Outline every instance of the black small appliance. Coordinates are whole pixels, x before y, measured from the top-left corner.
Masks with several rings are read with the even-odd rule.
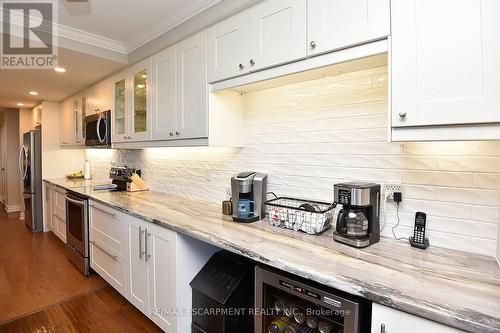
[[[214,254],[191,282],[192,292],[192,333],[254,333],[254,319],[252,311],[254,306],[254,275],[255,263],[251,260],[226,251],[221,251]]]
[[[380,185],[375,183],[355,182],[334,184],[334,199],[336,203],[344,205],[339,212],[337,219],[336,228],[333,235],[334,240],[354,247],[361,248],[366,247],[379,241],[380,237]]]

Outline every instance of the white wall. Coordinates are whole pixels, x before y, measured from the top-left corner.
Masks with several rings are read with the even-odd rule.
[[[20,147],[19,142],[19,113],[18,109],[2,109],[5,135],[5,149],[6,147],[5,166],[6,181],[5,188],[5,207],[8,212],[20,211],[21,207],[21,196],[20,177],[18,165],[18,155]]]
[[[41,103],[42,123],[42,178],[47,179],[62,178],[67,174],[83,169],[84,157],[84,150],[80,149],[61,149],[59,139],[59,104],[55,102],[49,102],[45,101]],[[44,230],[49,231],[49,227],[45,222],[49,220],[45,217],[44,221]],[[43,199],[45,203],[45,185],[43,188]]]
[[[136,150],[87,150],[87,158],[92,161],[94,177],[107,178],[111,161],[124,162],[132,166],[142,168],[152,190],[213,202],[223,200],[228,189],[231,175],[240,171],[251,170],[269,173],[269,190],[278,194],[333,201],[333,183],[350,180],[359,180],[386,183],[403,183],[403,202],[401,208],[401,226],[396,230],[398,237],[411,234],[415,211],[425,211],[428,216],[428,235],[432,245],[495,256],[495,252],[499,217],[500,142],[387,143],[387,67],[373,69],[249,93],[242,97],[246,105],[247,146],[241,149],[209,148],[168,148]],[[392,238],[391,228],[396,221],[394,203],[388,206],[387,224],[382,234]]]

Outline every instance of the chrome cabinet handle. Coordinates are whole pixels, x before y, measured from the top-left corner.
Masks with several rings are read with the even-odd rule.
[[[400,118],[405,118],[407,115],[407,113],[405,112],[400,112],[399,115]]]
[[[239,69],[242,70],[244,69],[244,66],[241,62],[239,65]]]
[[[139,259],[142,259],[142,252],[143,254],[142,247],[142,227],[139,227]]]
[[[250,59],[250,61],[249,61],[252,66],[255,65],[255,60],[254,59]]]
[[[172,132],[170,132],[169,135],[172,136],[175,134]]]
[[[118,261],[117,259],[118,257],[117,255],[113,255],[111,254],[100,246],[95,243],[95,241],[90,241],[91,245],[92,244],[103,252],[107,254],[107,255],[111,257],[115,260]]]
[[[90,208],[91,207],[102,212],[112,216],[115,218],[116,218],[117,214],[115,213],[111,213],[94,205],[90,204]]]
[[[386,333],[385,324],[381,324],[381,328],[380,332],[382,333]]]
[[[316,47],[316,42],[315,41],[311,41],[309,44],[312,50],[313,49]]]
[[[177,131],[174,133],[178,136],[181,134],[179,133],[181,132]]]
[[[145,262],[148,262],[148,260],[151,256],[152,255],[148,254],[148,237],[152,234],[147,232],[147,227],[145,230]]]

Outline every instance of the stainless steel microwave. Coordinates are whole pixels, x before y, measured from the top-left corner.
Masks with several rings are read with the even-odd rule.
[[[111,111],[109,110],[90,115],[85,117],[85,146],[91,147],[110,148],[111,146]]]

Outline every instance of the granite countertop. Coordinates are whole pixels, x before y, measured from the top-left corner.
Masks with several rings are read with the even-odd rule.
[[[232,221],[231,217],[223,216],[219,205],[185,199],[170,195],[152,192],[108,192],[80,189],[92,199],[127,213],[245,256],[265,264],[296,274],[323,284],[355,295],[364,297],[374,302],[470,332],[500,332],[500,269],[495,258],[439,248],[431,246],[425,251],[412,248],[406,243],[385,239],[365,249],[355,249],[333,241],[331,229],[316,237],[271,226],[264,220],[250,224],[239,224]],[[60,180],[48,180],[62,187]]]

